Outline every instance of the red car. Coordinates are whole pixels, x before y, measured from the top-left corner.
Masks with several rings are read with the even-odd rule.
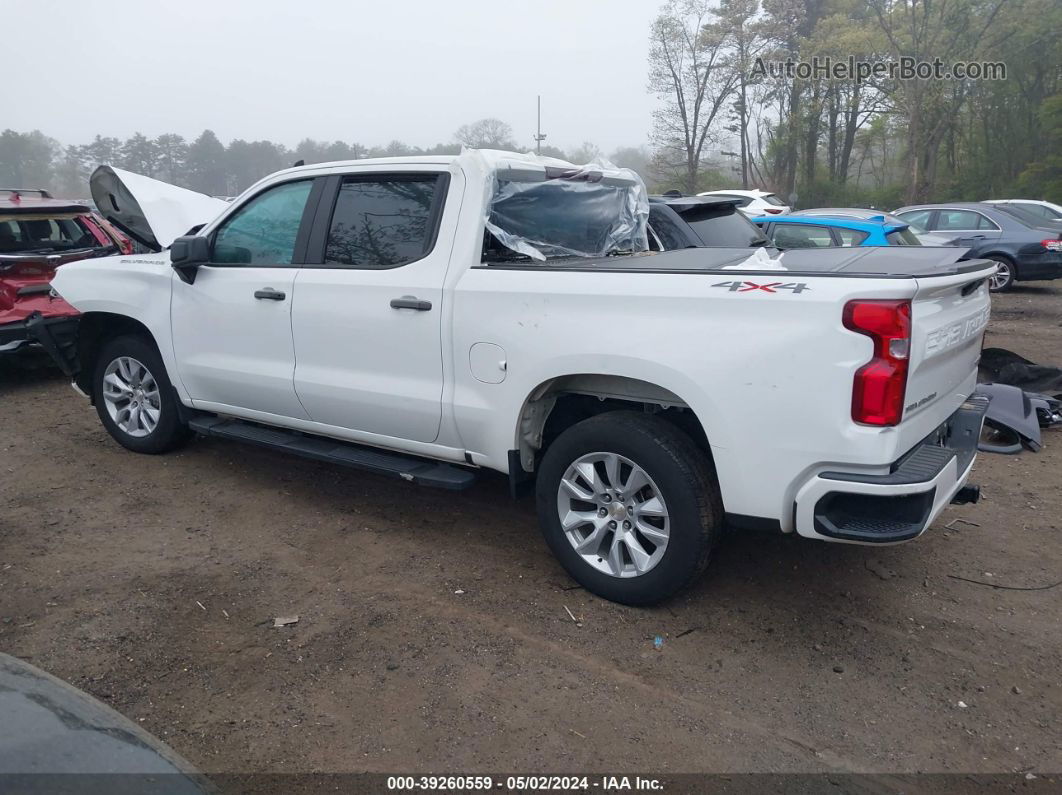
[[[51,293],[50,284],[56,268],[67,262],[101,256],[132,253],[133,247],[129,239],[86,205],[53,198],[44,190],[0,189],[0,355],[24,352],[40,345],[34,327],[48,325],[53,333],[42,338],[45,345],[71,343],[76,332],[76,323],[69,320],[79,314],[73,307]]]

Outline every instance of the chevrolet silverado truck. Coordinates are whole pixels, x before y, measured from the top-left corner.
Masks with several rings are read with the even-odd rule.
[[[532,155],[472,150],[453,157],[416,157],[317,164],[284,170],[259,181],[193,234],[178,237],[167,252],[74,262],[57,273],[52,287],[81,312],[75,341],[62,362],[116,441],[135,453],[165,453],[200,433],[451,489],[466,488],[484,468],[507,474],[514,490],[533,486],[544,539],[574,580],[605,598],[637,606],[674,594],[703,571],[724,528],[772,529],[817,540],[876,545],[920,536],[949,502],[975,500],[977,487],[967,485],[987,401],[972,397],[995,263],[957,260],[962,249],[913,247],[786,251],[749,246],[648,251],[646,190],[635,173],[599,164],[582,167]],[[132,196],[118,195],[103,214],[144,241],[150,219]]]

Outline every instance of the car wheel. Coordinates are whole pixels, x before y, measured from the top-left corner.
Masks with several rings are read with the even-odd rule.
[[[126,448],[140,453],[157,454],[176,448],[190,438],[191,432],[179,417],[176,396],[158,351],[152,343],[138,336],[123,336],[111,340],[104,345],[97,360],[93,382],[93,396],[98,415],[111,436]]]
[[[549,447],[542,459],[536,485],[539,522],[547,543],[569,574],[588,590],[609,600],[630,605],[647,605],[661,601],[683,588],[704,570],[723,526],[722,504],[712,465],[707,455],[685,433],[661,418],[632,412],[609,412],[580,422],[563,432]]]
[[[1013,285],[1015,278],[1015,267],[1012,261],[1007,258],[1000,255],[991,255],[984,258],[999,264],[998,269],[996,273],[989,278],[989,288],[990,292],[1004,292],[1010,290]]]

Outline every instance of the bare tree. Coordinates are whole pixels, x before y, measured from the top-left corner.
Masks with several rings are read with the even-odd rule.
[[[751,152],[750,129],[752,118],[750,100],[753,87],[753,67],[756,60],[769,44],[757,19],[760,12],[760,0],[721,0],[719,13],[720,23],[730,30],[732,42],[732,52],[729,59],[728,67],[733,70],[736,78],[735,99],[733,105],[733,115],[737,123],[729,129],[738,134],[741,165],[742,188],[749,188]]]
[[[485,118],[472,123],[461,126],[455,133],[455,139],[467,147],[511,150],[517,148],[513,140],[513,131],[510,125],[496,118]]]
[[[869,0],[869,4],[895,57],[906,55],[923,62],[945,52],[953,61],[970,60],[999,45],[989,33],[998,14],[1004,5],[1003,0],[982,0],[976,6],[977,14],[973,3],[933,3],[928,0]],[[907,149],[908,171],[906,199],[912,203],[926,200],[936,187],[938,160],[941,146],[956,123],[961,109],[969,96],[970,84],[966,81],[914,79],[898,81],[895,94],[897,105],[907,118]]]
[[[738,77],[734,70],[725,68],[724,59],[728,37],[724,29],[716,23],[716,13],[710,0],[670,0],[651,27],[649,62],[649,89],[663,100],[663,104],[654,114],[653,142],[661,159],[670,167],[683,169],[684,188],[691,193],[697,191],[705,144],[710,138],[713,125],[732,94]]]
[[[603,155],[602,151],[597,145],[590,141],[584,141],[580,146],[569,153],[569,159],[576,164],[584,164],[593,162],[599,160]]]

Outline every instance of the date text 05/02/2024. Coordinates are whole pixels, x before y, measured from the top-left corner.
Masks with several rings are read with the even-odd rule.
[[[637,776],[556,776],[552,775],[508,776],[503,779],[489,776],[467,776],[450,775],[446,776],[388,776],[387,789],[392,791],[439,790],[475,790],[486,791],[497,789],[516,791],[663,791],[664,783],[657,778]]]

